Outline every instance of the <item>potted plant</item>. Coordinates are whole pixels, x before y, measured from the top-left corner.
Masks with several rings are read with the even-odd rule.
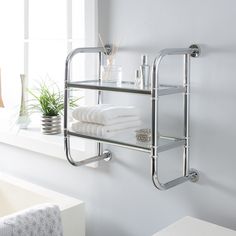
[[[64,94],[59,88],[56,84],[57,83],[48,84],[44,81],[40,83],[38,88],[33,90],[29,90],[29,94],[30,93],[34,99],[30,101],[34,103],[29,105],[29,109],[33,112],[40,112],[42,116],[41,117],[41,130],[43,134],[57,134],[61,133],[61,118],[62,112],[64,108]],[[78,100],[79,99],[70,99],[69,103],[71,107],[75,107]]]

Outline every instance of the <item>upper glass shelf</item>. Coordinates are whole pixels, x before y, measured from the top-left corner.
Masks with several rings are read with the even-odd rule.
[[[104,91],[123,92],[141,94],[151,95],[151,89],[141,89],[136,87],[134,83],[135,82],[124,81],[119,85],[115,84],[117,83],[103,81],[95,80],[87,80],[85,81],[79,81],[71,82],[67,83],[68,87],[73,88],[91,89],[96,90]],[[185,92],[185,88],[186,87],[182,86],[164,85],[160,84],[158,90],[158,95],[160,96],[179,93],[183,93]]]

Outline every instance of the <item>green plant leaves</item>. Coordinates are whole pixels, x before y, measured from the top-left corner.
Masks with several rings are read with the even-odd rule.
[[[62,111],[64,108],[64,96],[63,92],[60,91],[58,86],[54,83],[51,85],[46,84],[44,81],[39,84],[39,88],[34,90],[30,90],[28,91],[33,97],[33,104],[30,104],[29,108],[32,112],[36,112],[39,111],[45,116],[56,116],[62,113]],[[76,103],[79,99],[80,98],[76,99],[71,98],[69,102],[70,106],[73,107],[77,106],[77,103]]]

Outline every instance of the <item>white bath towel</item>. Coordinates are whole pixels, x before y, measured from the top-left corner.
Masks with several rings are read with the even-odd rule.
[[[99,104],[101,105],[89,106],[81,106],[75,109],[72,113],[72,117],[76,120],[83,122],[93,123],[105,125],[109,125],[117,123],[121,123],[125,120],[120,120],[118,119],[131,118],[133,121],[134,119],[130,117],[135,117],[135,119],[136,119],[138,115],[138,111],[135,107],[131,106],[117,106],[106,104]]]
[[[51,204],[43,204],[38,206],[31,208],[25,210],[5,217],[0,218],[0,226],[5,226],[1,229],[4,230],[6,234],[0,234],[1,236],[63,236],[62,224],[60,214],[59,207]],[[9,235],[9,229],[12,233]]]
[[[71,128],[74,132],[77,132],[83,134],[94,136],[102,137],[107,138],[115,136],[117,134],[127,130],[128,129],[133,129],[138,127],[141,125],[141,121],[139,120],[135,120],[137,121],[134,121],[122,123],[111,125],[101,125],[83,122],[76,122],[72,123]]]

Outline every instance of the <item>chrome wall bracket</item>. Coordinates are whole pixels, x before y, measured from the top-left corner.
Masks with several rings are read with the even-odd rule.
[[[108,162],[109,161],[112,159],[112,153],[108,150],[106,150],[108,149],[104,150],[103,155],[107,155],[106,156],[103,160]]]
[[[68,126],[69,99],[70,95],[70,89],[68,89],[68,83],[70,82],[71,78],[70,79],[71,73],[71,62],[75,55],[83,53],[97,53],[99,57],[99,79],[101,79],[101,71],[102,55],[108,55],[110,54],[112,50],[112,46],[110,45],[105,45],[105,47],[97,47],[81,48],[77,48],[70,53],[68,55],[66,59],[65,72],[64,96],[64,145],[65,149],[66,157],[70,164],[74,166],[80,166],[95,162],[102,160],[108,161],[111,160],[112,155],[110,151],[108,150],[103,151],[102,144],[98,142],[98,155],[93,157],[88,158],[84,160],[79,161],[75,161],[72,157],[70,150],[70,136]],[[101,101],[101,94],[99,91],[98,96],[98,103],[102,102]]]
[[[188,48],[193,49],[193,52],[189,55],[192,55],[190,56],[195,58],[200,56],[201,50],[200,52],[200,47],[198,45],[194,44],[192,45]]]
[[[189,138],[190,134],[190,57],[198,57],[200,54],[200,49],[198,45],[192,45],[188,48],[181,48],[165,49],[160,52],[159,56],[156,57],[153,64],[152,85],[152,115],[153,113],[152,122],[152,142],[151,165],[152,179],[155,187],[161,190],[166,190],[187,181],[197,182],[199,178],[199,173],[194,169],[190,169],[189,164],[189,152],[190,142]],[[166,183],[162,183],[159,181],[158,170],[158,149],[157,151],[158,143],[158,132],[159,134],[158,125],[158,99],[159,77],[159,73],[161,62],[164,57],[170,55],[182,55],[184,58],[184,70],[183,84],[185,88],[185,92],[183,97],[184,117],[184,136],[185,144],[183,148],[183,175],[180,177],[170,181]]]
[[[199,172],[195,169],[190,169],[190,181],[194,183],[198,181],[199,179]]]
[[[106,50],[104,53],[106,55],[111,55],[112,51],[112,47],[114,47],[110,44],[107,44],[104,46]]]

